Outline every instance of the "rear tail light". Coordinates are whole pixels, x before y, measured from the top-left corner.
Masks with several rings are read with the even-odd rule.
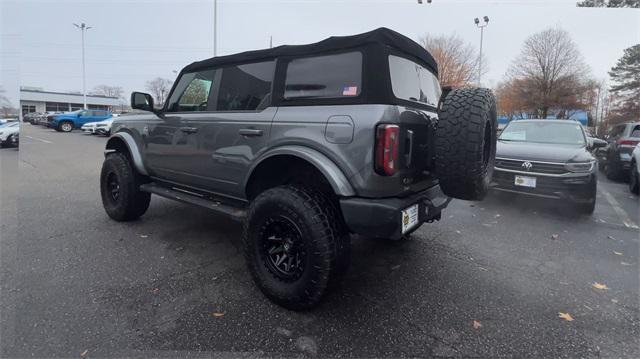
[[[617,145],[621,145],[636,146],[639,142],[640,144],[640,140],[627,140],[619,139],[617,143],[619,144]]]
[[[375,164],[375,171],[382,175],[391,176],[397,172],[398,168],[399,127],[396,125],[390,125],[378,125],[376,132]]]

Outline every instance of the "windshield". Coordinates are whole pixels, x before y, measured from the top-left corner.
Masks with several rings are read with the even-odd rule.
[[[579,123],[570,122],[566,123],[552,122],[551,121],[529,121],[513,122],[508,125],[501,134],[499,139],[505,141],[542,143],[571,145],[585,145],[585,137]]]

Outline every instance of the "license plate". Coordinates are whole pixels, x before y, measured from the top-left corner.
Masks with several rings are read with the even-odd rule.
[[[419,207],[417,203],[403,210],[402,211],[402,234],[406,233],[407,231],[411,229],[418,224],[419,218]]]
[[[515,178],[514,182],[516,186],[518,186],[534,188],[536,187],[536,178],[534,177],[522,176],[516,175]]]

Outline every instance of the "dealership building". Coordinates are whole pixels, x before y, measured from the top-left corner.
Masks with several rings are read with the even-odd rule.
[[[20,112],[21,116],[31,112],[46,112],[50,111],[59,112],[65,112],[79,110],[83,108],[83,95],[76,93],[55,92],[45,91],[39,88],[20,87]],[[96,95],[87,95],[86,98],[88,109],[93,109],[112,110],[120,104],[119,98],[115,97]]]

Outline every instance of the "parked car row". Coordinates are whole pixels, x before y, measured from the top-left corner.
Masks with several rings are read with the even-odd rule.
[[[624,180],[629,179],[632,166],[632,153],[634,149],[640,142],[640,122],[631,122],[615,125],[609,132],[605,138],[607,146],[601,149],[596,153],[599,161],[599,168],[605,172],[607,178],[614,180]]]
[[[70,132],[76,129],[80,129],[86,133],[104,135],[108,136],[111,132],[111,126],[114,117],[119,116],[106,110],[96,110],[91,109],[87,110],[79,110],[68,112],[53,112],[39,113],[35,112],[24,115],[24,121],[36,125],[40,125],[55,129],[60,132]]]

